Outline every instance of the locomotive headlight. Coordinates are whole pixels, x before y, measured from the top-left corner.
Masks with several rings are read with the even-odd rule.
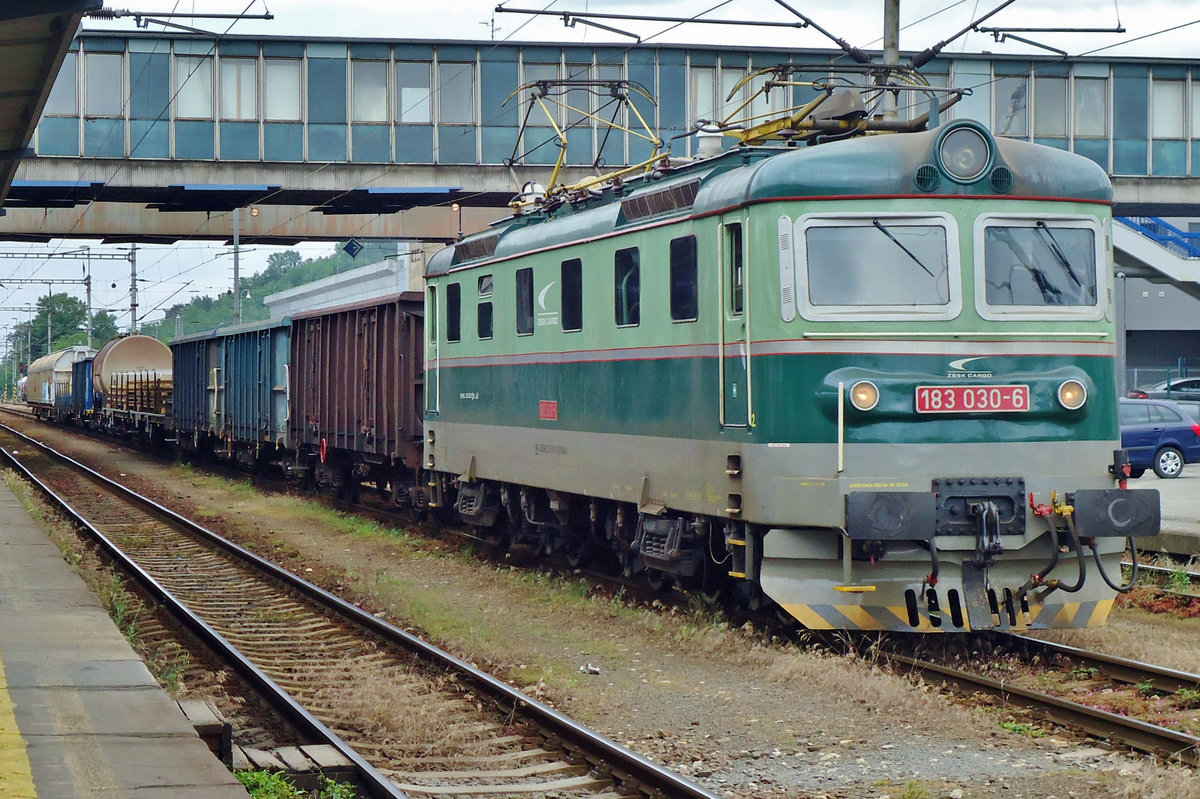
[[[865,379],[854,384],[850,389],[849,396],[852,405],[857,409],[861,411],[868,411],[874,408],[878,404],[879,398],[879,392],[877,386],[873,383]]]
[[[939,150],[939,158],[942,168],[958,181],[969,181],[978,178],[986,169],[991,159],[990,147],[985,137],[978,131],[968,127],[964,127],[952,131],[943,138]]]
[[[1060,385],[1057,392],[1058,400],[1063,407],[1069,410],[1076,410],[1083,406],[1087,398],[1087,392],[1085,387],[1079,380],[1067,380]]]

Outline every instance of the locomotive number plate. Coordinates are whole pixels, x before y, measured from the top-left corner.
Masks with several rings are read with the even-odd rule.
[[[1030,400],[1028,385],[955,385],[951,386],[917,386],[916,391],[916,412],[921,413],[1028,412]]]

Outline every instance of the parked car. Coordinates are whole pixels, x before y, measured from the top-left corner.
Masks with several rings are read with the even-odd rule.
[[[1185,463],[1200,463],[1200,423],[1174,402],[1168,400],[1120,398],[1121,446],[1129,452],[1132,477],[1139,477],[1150,467],[1161,478],[1175,478],[1181,474]]]
[[[1169,381],[1163,381],[1150,385],[1130,390],[1128,396],[1132,398],[1147,399],[1145,398],[1189,399],[1200,400],[1200,378],[1196,377],[1179,378]]]
[[[1193,420],[1200,422],[1200,399],[1173,399],[1171,400],[1191,416]]]

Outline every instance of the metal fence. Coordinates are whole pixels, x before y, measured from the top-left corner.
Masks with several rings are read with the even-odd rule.
[[[1125,396],[1130,389],[1147,386],[1178,377],[1179,369],[1153,368],[1135,368],[1125,370],[1123,377],[1123,383],[1120,387],[1120,396]]]

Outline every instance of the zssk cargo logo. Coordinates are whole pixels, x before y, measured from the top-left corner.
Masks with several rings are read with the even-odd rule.
[[[970,365],[974,362],[985,360],[987,356],[978,356],[969,358],[957,359],[949,362],[949,370],[945,376],[950,379],[981,379],[992,378],[993,374],[990,370],[982,369]]]

